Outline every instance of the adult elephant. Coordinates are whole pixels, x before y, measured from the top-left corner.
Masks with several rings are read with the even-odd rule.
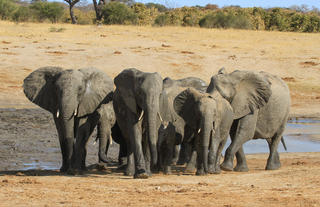
[[[192,163],[188,163],[189,168],[194,168],[195,164],[195,159],[191,159],[191,155],[193,147],[192,139],[194,134],[183,118],[180,117],[176,112],[173,107],[173,103],[176,96],[184,90],[190,87],[195,89],[200,92],[205,92],[207,88],[207,83],[201,79],[196,77],[189,77],[181,79],[175,80],[168,77],[163,80],[163,92],[166,96],[168,100],[168,111],[167,117],[169,117],[169,127],[165,130],[160,132],[159,140],[158,145],[159,151],[162,146],[161,154],[159,154],[161,163],[160,165],[163,169],[165,174],[170,174],[171,170],[171,164],[177,163],[180,154],[179,164],[184,163],[189,161]],[[181,149],[180,151],[179,145],[181,145]]]
[[[233,111],[230,104],[217,92],[211,94],[205,93],[201,93],[195,89],[189,88],[180,93],[174,100],[173,106],[176,111],[192,129],[196,135],[195,140],[197,151],[197,175],[203,175],[209,173],[220,173],[220,163],[221,153],[227,139],[233,120]]]
[[[52,113],[59,137],[60,145],[62,156],[62,166],[60,169],[61,172],[73,172],[74,169],[81,170],[85,170],[85,164],[86,150],[85,146],[95,126],[98,126],[99,150],[99,159],[106,162],[106,156],[107,146],[111,139],[111,129],[115,123],[115,115],[112,104],[113,86],[112,79],[107,76],[104,72],[94,68],[85,68],[77,70],[64,70],[59,67],[43,67],[34,71],[24,79],[23,89],[25,94],[30,101],[38,105],[44,109]],[[74,138],[76,138],[76,142],[74,145]]]
[[[165,101],[164,94],[162,94],[163,85],[161,76],[157,73],[149,73],[143,72],[134,68],[124,70],[114,78],[114,82],[116,86],[113,103],[116,116],[120,129],[127,142],[128,150],[127,168],[125,174],[130,175],[134,174],[134,178],[148,178],[151,174],[151,169],[157,165],[157,151],[158,131],[161,124],[164,120],[161,115],[161,106],[164,110],[167,107],[162,107]]]
[[[278,77],[265,72],[235,71],[231,73],[226,73],[225,69],[221,69],[218,74],[212,77],[207,92],[211,94],[218,92],[231,104],[234,114],[234,120],[230,131],[230,135],[232,142],[226,151],[224,160],[220,167],[224,170],[229,171],[233,170],[233,162],[234,156],[236,153],[237,163],[234,171],[248,171],[248,168],[242,146],[248,140],[259,138],[263,138],[267,140],[270,151],[266,167],[267,170],[275,170],[281,167],[279,156],[277,149],[286,125],[289,114],[290,102],[290,97],[289,90],[285,82]]]

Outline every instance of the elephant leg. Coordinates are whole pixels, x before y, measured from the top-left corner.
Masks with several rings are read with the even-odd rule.
[[[216,171],[216,167],[217,159],[218,161],[220,155],[218,154],[218,150],[220,145],[220,141],[216,140],[213,139],[215,138],[211,138],[210,141],[211,142],[209,147],[208,162],[208,173],[213,174],[219,174]]]
[[[145,162],[145,166],[146,172],[148,176],[152,176],[151,169],[150,170],[151,160],[151,154],[150,150],[149,143],[146,139],[146,137],[143,137],[144,141],[142,143],[144,155]]]
[[[248,172],[249,170],[249,169],[247,165],[245,154],[242,145],[236,153],[236,157],[237,163],[235,169],[234,167],[234,171],[241,172]]]
[[[264,169],[269,170],[276,170],[280,168],[281,166],[279,154],[277,150],[278,149],[278,145],[281,139],[282,135],[282,134],[280,135],[276,135],[271,139],[267,139],[267,140],[269,147],[270,152],[269,155],[267,162],[266,168]]]
[[[194,173],[196,168],[197,158],[197,152],[194,146],[192,148],[190,159],[188,162],[184,172],[187,173]]]
[[[193,151],[192,148],[192,144],[189,143],[185,141],[184,140],[180,146],[180,149],[179,158],[177,163],[178,165],[182,165],[186,163],[191,159],[192,151]]]
[[[126,141],[125,143],[122,139],[120,143],[119,142],[120,147],[119,151],[118,160],[119,164],[118,165],[118,169],[123,169],[127,164],[127,156],[128,152],[127,147]]]
[[[139,178],[143,179],[144,178],[148,178],[148,176],[145,167],[145,162],[143,150],[142,145],[142,140],[141,127],[139,127],[139,123],[134,123],[132,129],[132,133],[130,133],[130,137],[131,143],[135,143],[133,145],[133,150],[135,166],[135,171],[134,178]]]
[[[237,162],[236,163],[236,168],[235,166],[234,171],[241,172],[247,172],[249,170],[247,164],[246,159],[242,145],[239,150],[236,153],[236,158]],[[236,131],[238,130],[236,130],[238,126],[238,121],[234,121],[234,123],[232,125],[230,132],[230,137],[232,141],[235,139]]]
[[[180,147],[179,145],[175,145],[173,148],[173,157],[171,163],[172,165],[176,165],[178,161],[179,157]]]
[[[236,121],[238,121],[234,138],[229,146],[226,151],[224,160],[220,167],[221,167],[222,170],[228,171],[232,171],[233,169],[233,162],[235,153],[239,151],[239,150],[245,142],[253,138],[255,130],[257,119],[257,112],[253,112],[255,113],[247,115],[246,116]]]
[[[216,162],[214,163],[215,165],[215,172],[214,170],[213,174],[219,174],[221,173],[220,164],[221,157],[222,151],[224,147],[227,140],[228,139],[223,139],[220,143],[218,147],[216,156],[217,158],[216,157]]]
[[[56,127],[58,133],[60,146],[62,157],[62,165],[60,169],[60,172],[65,172],[67,171],[69,167],[67,163],[67,156],[66,141],[63,135],[62,130],[62,126],[59,120],[59,118],[58,120],[54,114],[54,119]]]

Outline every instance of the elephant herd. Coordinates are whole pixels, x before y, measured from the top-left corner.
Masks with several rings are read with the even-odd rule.
[[[266,170],[274,170],[280,168],[280,161],[277,149],[286,125],[289,113],[290,103],[290,96],[288,87],[280,78],[265,72],[235,71],[228,74],[223,67],[216,75],[212,76],[209,85],[204,81],[195,77],[190,77],[178,80],[174,80],[168,77],[164,79],[157,73],[148,73],[132,68],[123,70],[112,80],[106,73],[94,68],[84,68],[76,70],[71,69],[65,70],[59,67],[42,67],[29,74],[24,80],[23,86],[26,97],[32,102],[52,113],[58,133],[62,157],[62,166],[60,171],[72,174],[86,170],[86,144],[95,127],[97,127],[97,140],[99,140],[99,162],[107,163],[107,152],[112,140],[120,144],[119,158],[119,169],[124,169],[124,173],[135,178],[148,178],[152,172],[162,171],[166,174],[171,174],[171,165],[180,164],[186,164],[186,171],[196,170],[196,175],[204,175],[210,173],[220,173],[221,169],[228,171],[248,171],[245,155],[242,146],[246,141],[259,138],[266,139],[270,149],[270,153],[266,165]],[[232,141],[226,150],[223,162],[220,161],[223,148],[229,135]],[[232,164],[236,155],[236,167]]]

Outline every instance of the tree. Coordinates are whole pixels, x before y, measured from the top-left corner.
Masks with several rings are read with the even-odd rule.
[[[75,4],[79,2],[81,0],[63,0],[69,4],[69,10],[72,23],[73,24],[77,24],[77,20],[74,14],[73,8]]]

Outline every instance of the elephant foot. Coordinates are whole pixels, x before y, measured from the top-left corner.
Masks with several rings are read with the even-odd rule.
[[[121,165],[120,164],[117,168],[118,171],[124,171],[127,167],[127,165],[125,164]]]
[[[146,171],[142,169],[141,170],[137,170],[139,171],[134,174],[134,179],[146,179],[150,176],[146,173]]]
[[[268,163],[265,169],[268,170],[276,170],[280,168],[281,166],[280,162],[278,163]]]
[[[164,169],[164,173],[165,175],[169,175],[172,174],[171,170],[171,166],[165,166]]]
[[[63,173],[67,172],[68,168],[68,167],[63,165],[60,169],[60,172]]]
[[[221,169],[225,171],[233,171],[233,167],[232,163],[229,163],[223,162],[220,166]]]
[[[196,174],[198,176],[203,176],[208,174],[207,171],[206,173],[204,169],[197,169]]]
[[[220,174],[221,173],[221,169],[220,168],[218,169],[210,168],[209,166],[208,173],[211,174]]]
[[[188,163],[184,171],[184,173],[195,173],[196,167],[195,169],[195,164],[193,163]]]
[[[80,175],[81,173],[81,171],[77,169],[69,168],[66,172],[66,174],[71,175]]]
[[[237,172],[248,172],[249,170],[247,166],[245,165],[237,165],[233,170]]]

